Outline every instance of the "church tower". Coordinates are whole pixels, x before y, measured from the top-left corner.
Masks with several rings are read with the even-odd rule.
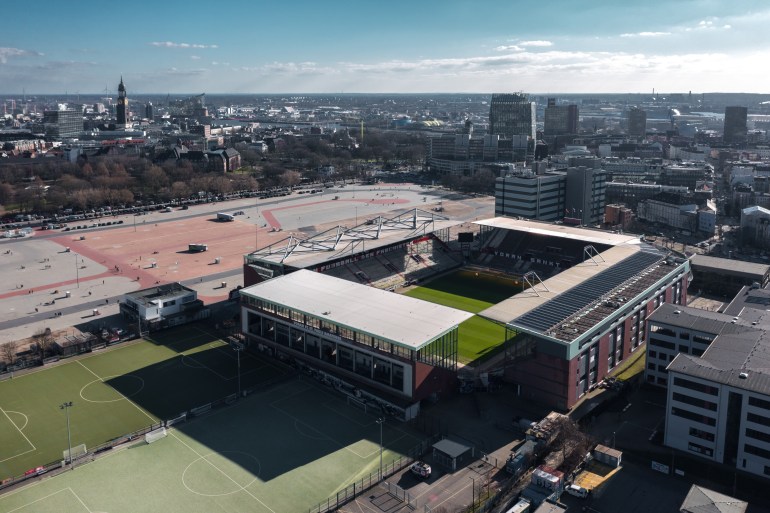
[[[128,101],[122,77],[118,89],[118,96],[116,109],[117,127],[119,129],[127,128],[129,126],[128,121],[129,110],[128,105]]]

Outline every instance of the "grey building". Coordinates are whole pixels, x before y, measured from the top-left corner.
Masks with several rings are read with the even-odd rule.
[[[74,138],[79,136],[84,130],[84,123],[82,114],[74,110],[58,110],[54,111],[44,111],[44,116],[43,121],[46,138],[52,140],[57,140],[65,138]]]
[[[517,93],[513,94],[493,94],[490,105],[489,126],[489,133],[493,135],[499,135],[503,138],[512,139],[516,136],[525,136],[529,139],[534,141],[536,137],[536,106],[534,102],[530,102],[527,95]]]
[[[748,130],[747,127],[747,107],[739,106],[726,106],[725,111],[723,137],[723,142],[727,144],[741,144],[746,143]]]
[[[628,134],[631,136],[640,137],[644,137],[646,133],[646,127],[647,115],[645,111],[637,107],[632,107],[628,113]]]
[[[527,170],[517,174],[498,178],[495,185],[495,216],[520,217],[548,221],[554,221],[560,219],[564,216],[564,204],[566,196],[567,178],[565,172],[547,172],[543,174],[536,174],[531,171]]]
[[[557,105],[554,98],[549,98],[547,105],[544,111],[544,136],[551,136],[573,134],[577,134],[579,114],[578,105]]]
[[[568,167],[565,206],[565,215],[569,212],[569,217],[578,218],[583,225],[594,225],[603,222],[604,215],[606,187],[606,172],[601,169],[581,167]]]

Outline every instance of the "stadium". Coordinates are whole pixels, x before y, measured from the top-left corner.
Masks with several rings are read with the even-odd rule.
[[[315,375],[347,393],[354,404],[377,408],[405,420],[415,417],[422,401],[435,401],[455,390],[490,386],[502,380],[515,385],[521,396],[563,411],[571,409],[608,374],[644,343],[644,319],[661,303],[685,304],[690,275],[689,262],[659,251],[636,236],[562,225],[500,217],[473,222],[475,233],[460,232],[461,224],[438,214],[414,209],[390,218],[376,217],[351,228],[341,226],[302,240],[293,236],[244,257],[241,326],[244,340],[260,350]]]

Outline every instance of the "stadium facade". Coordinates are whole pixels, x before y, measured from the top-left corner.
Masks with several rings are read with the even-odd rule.
[[[483,317],[505,324],[514,337],[503,365],[505,380],[517,384],[521,396],[561,410],[568,410],[593,389],[616,367],[634,354],[644,344],[646,318],[663,303],[686,304],[686,291],[690,278],[689,260],[671,256],[640,240],[639,236],[617,234],[556,224],[506,218],[495,218],[477,222],[481,227],[480,237],[487,240],[487,263],[495,268],[520,273],[530,286],[522,292],[479,313]]]

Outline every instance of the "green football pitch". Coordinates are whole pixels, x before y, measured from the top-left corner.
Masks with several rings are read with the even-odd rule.
[[[378,470],[380,434],[376,418],[348,404],[339,396],[315,382],[295,379],[254,394],[235,404],[169,430],[168,436],[150,444],[143,443],[116,449],[93,461],[51,478],[46,478],[0,496],[0,511],[7,513],[123,513],[152,512],[181,513],[214,511],[270,513],[305,512],[354,481]],[[385,422],[382,434],[385,465],[403,455],[420,442],[421,438],[396,422]]]
[[[257,391],[236,403],[174,426],[167,437],[151,444],[123,444],[92,461],[53,477],[34,478],[21,488],[0,495],[0,511],[24,513],[58,511],[93,513],[152,511],[182,512],[197,511],[306,511],[350,483],[377,470],[379,463],[379,428],[376,417],[346,403],[342,397],[312,380],[300,380],[260,356],[241,354],[241,387]],[[70,427],[73,448],[84,443],[88,449],[237,392],[237,355],[222,341],[202,327],[190,326],[153,335],[153,341],[139,341],[0,382],[0,480],[61,459],[68,445],[66,417],[60,405],[71,400]],[[384,465],[418,445],[424,437],[393,421],[383,424]]]
[[[513,280],[467,270],[460,270],[413,289],[406,293],[408,296],[474,313],[479,312],[515,294],[520,291],[518,283]],[[501,325],[477,316],[475,316],[459,325],[458,342],[458,362],[465,364],[470,363],[494,351],[505,342],[505,328]]]

